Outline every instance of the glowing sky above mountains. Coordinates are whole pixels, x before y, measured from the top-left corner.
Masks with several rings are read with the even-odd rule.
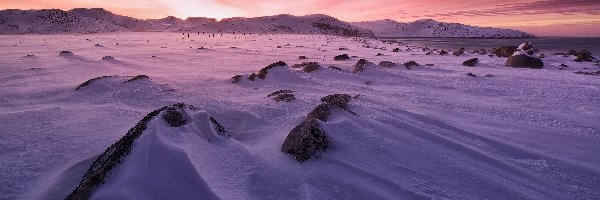
[[[600,0],[505,0],[501,1],[477,0],[448,1],[444,0],[369,0],[258,0],[249,1],[231,0],[58,0],[0,0],[0,8],[32,9],[55,8],[66,10],[79,7],[101,7],[118,14],[139,18],[162,18],[166,16],[174,16],[182,18],[193,16],[213,17],[218,19],[232,17],[250,17],[281,14],[303,15],[308,14],[327,14],[346,21],[362,21],[382,19],[391,19],[404,22],[427,18],[445,22],[454,22],[480,26],[507,27],[531,32],[538,35],[583,36],[600,36]]]

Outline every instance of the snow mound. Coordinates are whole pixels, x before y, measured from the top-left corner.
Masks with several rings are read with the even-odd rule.
[[[82,83],[75,88],[76,91],[80,91],[103,92],[114,91],[135,92],[133,93],[142,92],[148,92],[150,93],[159,92],[157,93],[173,90],[165,85],[159,84],[155,82],[149,77],[147,75],[127,76],[122,76],[110,75],[108,76],[102,76],[93,78],[86,81]]]
[[[178,143],[194,141],[199,145],[204,145],[229,139],[227,132],[223,127],[205,111],[190,105],[179,103],[152,111],[133,127],[118,141],[105,150],[92,164],[84,175],[80,183],[66,199],[86,199],[92,197],[102,199],[119,199],[140,198],[146,192],[138,193],[132,193],[127,191],[152,191],[152,198],[163,199],[173,198],[178,195],[187,195],[199,197],[206,199],[218,199],[195,169],[193,164],[189,159],[185,151],[181,150]],[[168,183],[175,181],[184,183],[185,187],[168,187]]]

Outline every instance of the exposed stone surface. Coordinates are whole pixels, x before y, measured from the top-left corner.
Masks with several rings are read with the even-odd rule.
[[[458,50],[453,52],[452,54],[455,56],[459,56],[463,54],[464,54],[465,50],[465,48],[462,48]]]
[[[472,77],[476,77],[478,76],[472,73],[468,73],[465,75]]]
[[[128,83],[134,81],[144,79],[149,79],[151,78],[146,75],[138,75],[134,77],[125,81],[124,83]]]
[[[400,50],[400,48],[395,48],[391,51],[395,52],[399,52]]]
[[[347,54],[344,54],[336,56],[334,58],[335,61],[341,61],[350,59],[350,56]]]
[[[479,62],[478,58],[473,58],[469,59],[463,62],[463,66],[473,67],[479,63]]]
[[[448,54],[448,52],[444,50],[440,50],[442,51],[439,51],[439,55],[444,55]]]
[[[304,162],[326,150],[329,146],[329,141],[324,131],[321,130],[318,120],[314,118],[307,118],[298,125],[291,130],[281,147],[281,151],[289,154],[294,155],[295,159],[300,163]]]
[[[360,59],[354,66],[352,70],[352,73],[356,73],[364,71],[365,69],[368,65],[370,65],[374,64],[365,59]]]
[[[511,56],[507,59],[506,64],[507,67],[526,68],[543,68],[543,64],[542,60],[538,58],[530,57],[531,56],[520,54],[522,55],[519,55]]]
[[[70,51],[62,51],[58,54],[61,56],[70,56],[75,55]]]
[[[93,78],[86,81],[82,83],[76,87],[76,91],[77,91],[86,86],[87,86],[92,83],[99,80],[109,78],[114,78],[118,76],[112,75],[109,76],[102,76]]]
[[[347,94],[332,94],[334,95],[330,95],[323,97],[322,97],[320,101],[323,102],[345,109],[351,98],[351,96]]]
[[[409,69],[413,66],[420,66],[419,64],[414,61],[409,61],[403,64],[405,67],[405,68]]]
[[[252,81],[255,81],[256,77],[256,73],[252,73],[252,75],[251,73],[248,79]]]
[[[307,57],[305,56],[299,56],[298,60],[299,59],[307,59]]]
[[[257,77],[260,79],[265,79],[267,74],[269,70],[275,67],[283,67],[288,65],[286,63],[282,61],[277,61],[279,62],[273,63],[271,64],[266,67],[262,68],[258,73],[256,76]]]
[[[105,61],[110,61],[115,60],[114,57],[110,56],[105,56],[101,59]]]
[[[231,80],[232,83],[237,83],[241,81],[243,77],[243,75],[236,75],[232,77]]]
[[[513,45],[509,45],[511,46],[502,46],[492,49],[492,52],[498,57],[508,57],[512,56],[515,51],[516,51],[518,47]]]
[[[181,109],[186,107],[189,109],[196,109],[195,107],[186,105],[182,103],[178,103],[155,110],[147,115],[132,128],[119,140],[106,149],[90,166],[83,176],[79,184],[65,199],[70,200],[89,199],[93,194],[104,182],[113,169],[117,168],[131,151],[134,143],[146,129],[149,122],[159,116],[163,111],[167,111],[163,116],[169,116],[167,122],[171,125],[180,125],[182,121],[181,113],[176,109]],[[223,133],[227,131],[211,117],[210,120],[216,128],[218,133]]]
[[[165,110],[165,114],[162,117],[169,125],[173,127],[178,127],[187,124],[187,120],[183,118],[183,116],[178,110],[173,107],[170,107]]]
[[[294,91],[290,90],[278,90],[280,91],[276,91],[266,96],[269,97],[273,97],[273,101],[274,100],[277,102],[289,102],[296,99],[295,98]]]

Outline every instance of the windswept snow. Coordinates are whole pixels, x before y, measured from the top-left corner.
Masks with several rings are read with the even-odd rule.
[[[76,35],[28,35],[0,36],[0,185],[0,199],[63,199],[80,184],[84,174],[98,157],[152,111],[179,102],[195,106],[178,108],[187,123],[173,128],[160,114],[150,119],[147,128],[133,143],[130,153],[115,167],[92,195],[93,199],[135,198],[140,199],[421,199],[592,199],[600,197],[600,96],[600,76],[573,73],[578,71],[593,72],[600,70],[593,62],[574,62],[575,56],[554,55],[541,49],[544,65],[542,70],[504,67],[507,58],[469,53],[470,47],[460,56],[431,54],[425,48],[370,39],[317,35],[229,35],[210,37],[203,35],[183,36],[179,33],[126,33]],[[317,121],[330,144],[325,151],[301,163],[280,149],[292,129],[303,121],[311,110],[321,103],[321,98],[332,94],[349,94],[352,98],[344,109],[333,109],[327,119]],[[288,65],[270,68],[264,79],[248,80],[250,75],[276,61],[283,61]],[[295,99],[277,102],[267,95],[282,90],[292,90]],[[319,62],[319,68],[308,73],[292,66],[304,62]],[[227,136],[220,133],[209,117],[214,118],[227,132]],[[365,67],[351,73],[359,59],[366,59]],[[461,65],[471,58],[479,58],[474,68]],[[348,53],[350,60],[336,61],[334,56]],[[420,64],[409,69],[401,65],[410,61]],[[376,65],[382,61],[397,63],[386,67]],[[231,83],[234,75],[243,75],[239,82]],[[74,55],[60,56],[60,51],[71,51]],[[112,56],[114,60],[101,60],[106,56]]]

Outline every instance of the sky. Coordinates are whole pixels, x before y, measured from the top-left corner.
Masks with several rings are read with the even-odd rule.
[[[460,23],[479,26],[486,26],[517,29],[533,33],[540,36],[595,36],[600,37],[600,0],[505,0],[501,1],[483,0],[254,0],[250,1],[234,0],[0,0],[0,9],[32,9],[55,8],[66,10],[74,8],[104,8],[114,13],[143,19],[173,16],[182,18],[193,17],[211,17],[219,19],[233,17],[253,17],[280,14],[304,15],[309,14],[327,14],[345,21],[363,21],[385,19],[391,19],[402,22],[414,21],[420,19],[433,19],[438,21]]]

